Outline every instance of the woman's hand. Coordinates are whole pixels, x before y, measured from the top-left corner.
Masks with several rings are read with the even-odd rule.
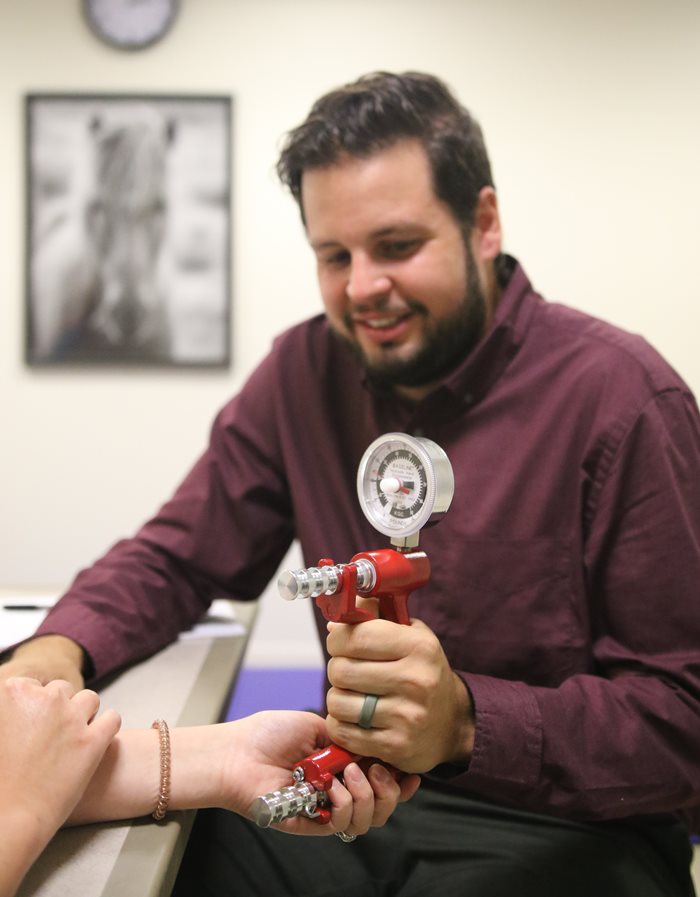
[[[324,719],[312,713],[268,710],[229,724],[230,747],[223,772],[224,807],[249,817],[249,807],[257,797],[292,784],[292,770],[299,760],[330,743]],[[308,835],[326,835],[341,831],[353,835],[365,834],[371,827],[384,825],[398,803],[411,798],[420,784],[419,776],[405,776],[399,784],[383,766],[376,764],[370,767],[367,778],[354,762],[344,769],[342,784],[337,778],[328,793],[331,805],[331,822],[323,825],[302,816],[286,820],[274,827],[289,833]]]
[[[107,748],[119,729],[121,721],[114,711],[108,710],[99,719],[95,719],[100,700],[94,692],[86,690],[77,691],[67,681],[55,680],[45,686],[35,679],[24,677],[0,678],[0,731],[3,735],[0,753],[0,843],[0,894],[12,893],[31,864],[66,819],[85,789]]]
[[[92,690],[77,690],[66,681],[54,680],[43,686],[36,679],[13,677],[0,681],[0,730],[3,734],[3,745],[0,754],[0,806],[19,808],[40,821],[49,836],[64,822],[86,787],[107,747],[119,730],[121,719],[115,711],[109,710],[96,720],[100,697]]]

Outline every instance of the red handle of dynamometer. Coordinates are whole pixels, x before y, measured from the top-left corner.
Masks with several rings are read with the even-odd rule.
[[[311,784],[318,791],[328,791],[335,776],[342,772],[351,762],[357,762],[366,774],[372,764],[382,761],[350,753],[334,743],[304,758],[295,765],[294,772],[302,777],[304,782]],[[330,820],[331,814],[329,810],[317,804],[317,814],[314,818],[318,824],[327,824]],[[394,768],[383,764],[396,780],[400,780],[402,773]]]
[[[430,564],[426,554],[420,551],[403,553],[392,548],[357,553],[342,570],[342,582],[334,595],[318,595],[316,602],[324,616],[329,621],[354,624],[374,619],[374,614],[357,606],[357,567],[353,564],[359,560],[368,561],[375,570],[375,582],[371,589],[363,592],[365,596],[378,598],[380,618],[409,626],[408,599],[412,591],[426,584],[430,576]],[[333,743],[296,763],[295,771],[316,789],[326,791],[331,787],[333,778],[351,762],[359,762],[365,772],[375,760],[350,753]],[[325,825],[330,819],[330,811],[321,808],[315,820]],[[334,566],[333,559],[325,558],[318,561],[318,567]],[[387,767],[398,781],[402,773],[391,767]]]
[[[359,759],[358,755],[354,755],[338,746],[332,744],[304,758],[295,765],[295,770],[301,770],[304,781],[310,783],[317,790],[327,791],[331,786],[333,778],[339,773],[350,763]]]
[[[333,622],[358,623],[374,619],[374,614],[356,606],[357,590],[357,568],[353,565],[359,560],[367,561],[373,567],[376,579],[370,591],[362,591],[365,596],[379,598],[379,617],[393,622],[409,625],[408,599],[412,591],[426,584],[430,576],[430,563],[426,554],[421,551],[404,553],[393,549],[381,549],[356,554],[342,570],[342,582],[339,589],[332,595],[321,594],[315,600],[325,618]],[[324,558],[318,561],[318,567],[334,566],[333,559]]]

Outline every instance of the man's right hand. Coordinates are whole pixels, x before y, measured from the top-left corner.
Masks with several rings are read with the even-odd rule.
[[[68,681],[77,691],[84,687],[83,669],[84,659],[84,649],[70,638],[60,635],[46,635],[32,639],[18,646],[9,659],[0,665],[0,679],[5,680],[11,677],[25,677],[37,680],[44,685],[53,680],[60,679]]]

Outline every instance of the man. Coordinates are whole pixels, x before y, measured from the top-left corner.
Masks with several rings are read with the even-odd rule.
[[[377,619],[357,627],[318,625],[331,656],[328,730],[340,745],[426,776],[422,789],[382,828],[348,846],[331,837],[321,845],[290,843],[229,816],[202,815],[176,894],[323,894],[618,895],[690,895],[688,837],[679,814],[700,801],[700,605],[700,418],[690,390],[644,341],[536,295],[519,263],[501,253],[500,219],[488,158],[479,127],[437,78],[378,73],[322,97],[287,140],[278,172],[297,200],[313,252],[326,313],[280,336],[271,353],[214,423],[209,448],[169,503],[133,539],[119,544],[77,580],[39,632],[47,636],[20,648],[11,664],[74,675],[78,657],[89,673],[100,674],[164,645],[219,593],[252,599],[260,593],[293,537],[299,538],[308,564],[329,556],[342,560],[381,543],[358,509],[354,483],[358,461],[374,437],[395,430],[431,437],[446,450],[455,471],[455,499],[443,522],[420,537],[433,566],[431,582],[412,596],[410,628]],[[367,693],[379,696],[370,730],[356,725]]]

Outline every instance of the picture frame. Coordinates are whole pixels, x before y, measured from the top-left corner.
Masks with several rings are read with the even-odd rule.
[[[25,96],[27,244],[26,248],[25,357],[28,366],[90,366],[229,367],[231,360],[231,96],[195,95],[30,93]]]

